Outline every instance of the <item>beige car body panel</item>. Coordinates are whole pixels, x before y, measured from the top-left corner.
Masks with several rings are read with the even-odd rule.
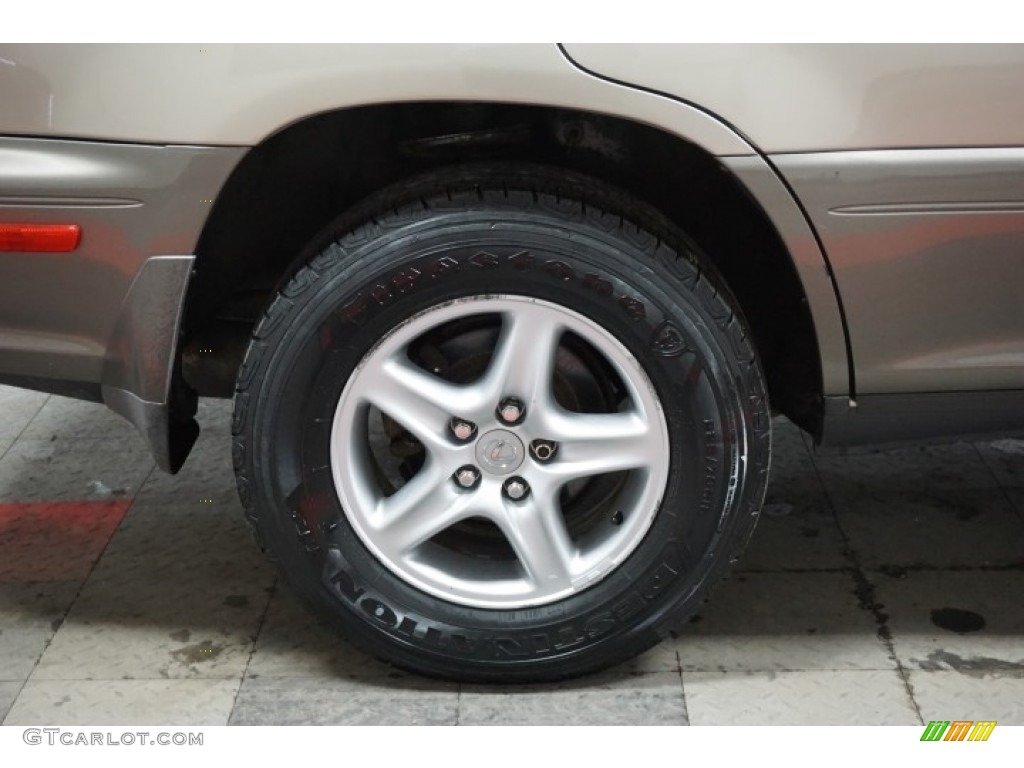
[[[957,392],[976,390],[1024,390],[1024,148],[975,148],[971,149],[895,150],[778,155],[773,161],[806,205],[808,213],[826,246],[844,302],[856,372],[857,395],[884,393]]]
[[[567,61],[555,45],[252,45],[213,46],[167,45],[0,46],[0,70],[6,101],[0,116],[0,135],[54,136],[163,144],[254,145],[289,125],[311,115],[349,107],[408,101],[493,101],[550,105],[599,111],[654,125],[688,139],[715,154],[753,154],[753,149],[731,129],[704,112],[671,99],[604,82],[582,72]]]
[[[871,46],[570,46],[566,52],[581,66],[614,80],[628,82],[701,105],[745,135],[790,185],[822,243],[842,299],[855,369],[855,395],[1024,389],[1024,98],[1024,46],[965,45]],[[760,178],[747,159],[726,161],[756,195]],[[775,218],[780,199],[759,197],[764,207]],[[787,238],[790,252],[799,263],[799,239]]]
[[[518,102],[590,110],[649,124],[698,145],[714,155],[757,159],[757,151],[733,129],[708,113],[678,100],[612,83],[579,70],[555,45],[417,45],[411,46],[229,45],[206,48],[184,45],[64,46],[0,45],[0,82],[8,107],[0,112],[0,135],[58,136],[78,139],[184,145],[250,146],[310,115],[368,104],[431,100]],[[825,390],[835,394],[848,393],[849,375],[841,318],[824,260],[809,228],[778,181],[770,178],[755,183],[780,193],[778,216],[799,256],[797,262],[808,294],[826,370]],[[214,198],[218,189],[211,188],[200,195]]]
[[[5,107],[0,115],[0,134],[46,135],[155,143],[253,145],[292,122],[315,113],[359,105],[415,100],[474,100],[545,104],[599,111],[645,122],[673,132],[719,155],[751,153],[750,145],[707,113],[728,121],[765,153],[909,147],[1024,146],[1024,100],[1020,99],[1024,46],[568,45],[566,49],[576,62],[607,77],[673,95],[700,109],[591,78],[569,63],[554,45],[221,45],[203,49],[196,45],[50,46],[8,45],[0,47],[0,75],[4,82]]]
[[[23,287],[10,286],[0,314],[0,354],[24,363],[23,376],[86,378],[122,414],[161,408],[153,383],[167,381],[167,371],[154,369],[144,378],[120,354],[130,346],[140,298],[151,295],[152,274],[173,272],[183,299],[188,275],[172,261],[147,262],[165,256],[191,257],[208,210],[245,149],[312,115],[374,104],[432,101],[517,103],[593,111],[647,124],[719,156],[771,218],[794,260],[809,303],[821,356],[824,395],[843,408],[856,394],[1024,390],[1024,333],[1016,307],[1022,306],[1024,238],[1024,167],[1019,149],[1024,143],[1024,46],[558,46],[549,44],[440,46],[173,45],[65,46],[0,45],[0,217],[47,221],[65,214],[70,189],[79,211],[122,228],[139,247],[105,249],[101,240],[84,240],[75,263],[106,263],[117,280],[105,288],[103,305],[66,302],[63,329],[25,303]],[[931,311],[926,287],[939,282],[952,294],[953,313],[914,319],[914,334],[890,333],[916,312]],[[150,178],[138,164],[146,153],[177,152],[155,168],[181,161],[180,178]],[[162,205],[178,222],[166,250],[151,223]],[[959,271],[981,244],[983,269],[960,282]],[[997,296],[978,322],[963,325],[963,315]],[[41,353],[32,336],[54,351],[51,362],[31,360]],[[145,178],[148,191],[131,195],[131,178]],[[907,232],[944,232],[907,244]],[[998,169],[998,191],[994,193],[985,171]],[[171,322],[180,310],[180,300],[165,307]],[[161,357],[175,346],[152,340]],[[982,146],[988,154],[947,155]],[[76,286],[65,283],[58,291],[72,297]],[[130,225],[112,221],[135,211]]]
[[[578,65],[624,83],[635,84],[697,104],[734,126],[764,153],[773,153],[932,147],[1024,146],[1024,45],[567,45],[566,51]]]

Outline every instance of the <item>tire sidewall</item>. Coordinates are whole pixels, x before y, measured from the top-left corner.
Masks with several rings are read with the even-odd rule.
[[[747,534],[761,499],[740,462],[754,446],[751,431],[765,415],[749,404],[765,400],[747,360],[737,353],[722,314],[732,314],[708,281],[689,262],[661,257],[641,230],[632,231],[611,217],[594,218],[577,209],[552,211],[511,201],[507,204],[406,215],[406,223],[387,228],[375,225],[327,249],[302,281],[304,291],[287,297],[278,322],[263,336],[268,349],[250,415],[250,472],[260,504],[259,521],[266,542],[299,593],[352,640],[417,669],[449,675],[455,666],[476,677],[509,677],[510,668],[521,667],[525,676],[586,671],[634,654],[663,637],[670,618],[692,609]],[[670,442],[670,469],[662,503],[643,541],[617,569],[596,584],[553,604],[513,610],[478,609],[442,600],[411,587],[382,565],[364,546],[349,523],[329,480],[331,425],[340,394],[356,366],[384,335],[416,313],[463,297],[500,294],[533,297],[566,306],[608,330],[639,360],[663,406]]]

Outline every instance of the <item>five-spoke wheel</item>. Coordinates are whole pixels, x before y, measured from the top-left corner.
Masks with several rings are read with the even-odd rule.
[[[668,472],[669,441],[664,415],[651,383],[635,357],[603,328],[569,308],[525,296],[473,296],[422,312],[390,333],[366,355],[341,394],[332,429],[331,465],[342,508],[365,545],[396,575],[429,593],[465,605],[487,608],[513,608],[554,602],[603,578],[630,554],[648,530],[664,491]],[[420,344],[465,346],[463,355],[486,361],[475,379],[460,381],[450,365],[446,379],[415,361],[435,359],[420,350]],[[561,390],[577,409],[586,387],[615,391],[615,401],[599,397],[584,411],[571,410],[558,401]],[[400,436],[399,444],[419,443],[420,452],[391,455],[387,433]],[[601,487],[601,505],[580,510],[574,500],[590,496]],[[505,550],[486,529],[496,529],[508,546]],[[587,354],[575,355],[568,334]],[[580,358],[594,361],[589,370]]]

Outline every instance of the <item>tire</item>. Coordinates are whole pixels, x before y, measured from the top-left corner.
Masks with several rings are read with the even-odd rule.
[[[562,679],[607,667],[648,649],[694,611],[747,543],[763,500],[770,452],[770,420],[762,372],[741,315],[692,243],[656,211],[592,179],[538,166],[453,168],[395,186],[343,218],[310,248],[311,255],[280,289],[255,330],[238,380],[233,424],[235,465],[240,496],[255,537],[312,612],[360,648],[406,669],[457,680],[513,682]]]

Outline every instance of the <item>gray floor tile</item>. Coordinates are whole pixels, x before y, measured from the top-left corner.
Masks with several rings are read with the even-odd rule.
[[[799,477],[813,471],[811,453],[808,449],[807,439],[801,429],[782,416],[772,419],[772,450],[770,476],[770,481],[775,480],[784,483],[795,477]]]
[[[56,396],[51,396],[37,413],[22,435],[25,439],[66,441],[87,438],[125,439],[133,435],[135,428],[124,418],[120,416],[103,404]]]
[[[687,725],[688,721],[679,674],[671,672],[638,675],[607,673],[557,685],[529,686],[500,690],[478,686],[464,686],[460,699],[459,725]]]
[[[1007,501],[1003,490],[996,488],[957,488],[919,487],[903,490],[881,487],[870,489],[865,487],[856,493],[833,493],[832,497],[842,526],[862,565],[866,567],[930,565],[939,567],[999,565],[1020,562],[1024,549],[1024,522]]]
[[[63,619],[70,605],[122,517],[129,502],[121,501],[0,504],[0,680],[24,680],[32,670]]]
[[[107,544],[131,503],[128,499],[113,500],[53,502],[0,503],[0,584],[84,580]]]
[[[137,680],[53,681],[32,679],[27,683],[4,721],[4,725],[141,725],[145,726],[173,724],[179,726],[224,725],[227,721],[239,684],[238,680]]]
[[[677,649],[673,637],[669,637],[646,652],[620,665],[611,671],[616,672],[645,673],[670,672],[678,673],[681,668]]]
[[[884,644],[877,636],[877,625],[872,614],[860,607],[852,575],[845,573],[810,573],[790,574],[759,573],[736,575],[717,589],[704,609],[688,624],[680,628],[679,638],[670,642],[678,651],[683,670],[799,670],[828,669],[889,669],[895,667]]]
[[[173,475],[158,471],[151,473],[137,495],[138,502],[146,504],[191,504],[195,510],[206,510],[211,504],[219,508],[229,508],[241,515],[232,463],[230,436],[223,434],[202,432],[179,474]]]
[[[131,497],[153,469],[153,462],[141,439],[129,431],[124,438],[86,438],[74,440],[37,440],[19,439],[0,460],[0,501],[61,500],[93,500]]]
[[[754,540],[741,561],[740,568],[763,569],[814,569],[841,568],[849,564],[841,556],[842,541],[824,490],[814,468],[809,437],[784,417],[776,417],[772,422],[772,458],[765,504]]]
[[[920,722],[903,682],[896,671],[851,671],[817,670],[811,671],[756,672],[684,672],[683,683],[691,725],[916,725]]]
[[[740,560],[738,570],[840,569],[849,565],[843,554],[844,542],[823,488],[815,472],[810,452],[799,429],[784,419],[777,418],[773,420],[772,461],[764,507],[752,540]]]
[[[1005,439],[984,443],[975,444],[986,464],[1003,487],[1024,489],[1024,440],[1016,439]]]
[[[288,589],[277,589],[273,596],[248,667],[249,677],[271,677],[356,678],[385,677],[396,672],[395,668],[362,653],[319,624],[304,608]]]
[[[0,583],[0,681],[24,681],[30,674],[60,625],[80,586],[79,582],[28,584]]]
[[[850,566],[844,552],[845,542],[827,498],[812,474],[782,482],[771,480],[763,509],[753,536],[737,567],[739,571],[835,570]]]
[[[28,425],[50,396],[49,394],[0,385],[0,453],[2,453],[2,442],[8,440],[12,442]]]
[[[403,676],[369,680],[341,680],[334,678],[246,678],[241,687],[230,721],[234,725],[453,725],[457,723],[458,703],[458,689],[456,685]]]
[[[910,671],[909,676],[914,696],[925,722],[932,720],[995,720],[1001,725],[1024,726],[1024,676],[995,678],[965,675],[957,672],[945,671],[928,672],[924,671]]]
[[[965,572],[909,572],[901,578],[873,573],[879,600],[890,617],[894,649],[906,668],[926,671],[955,670],[969,676],[1019,676],[1024,673],[1024,613],[1021,608],[1024,591],[1024,573],[1017,571],[969,571]]]
[[[61,617],[58,615],[49,623],[42,619],[30,624],[24,621],[11,625],[6,625],[0,638],[0,682],[22,682],[28,678],[55,633],[53,623],[59,623]]]
[[[938,488],[949,489],[991,488],[997,486],[997,481],[972,445],[966,442],[947,445],[927,446],[881,451],[852,450],[845,454],[820,454],[815,456],[815,462],[827,490],[853,495],[892,490],[914,491]]]
[[[20,682],[0,682],[0,723],[2,723],[15,699],[21,689],[23,684]]]
[[[39,679],[80,679],[241,677],[274,580],[273,571],[254,547],[237,509],[218,509],[215,504],[199,511],[190,504],[149,506],[136,502],[84,587],[66,621],[41,660],[34,676]]]
[[[214,434],[222,436],[229,436],[231,430],[233,401],[229,399],[209,398],[200,398],[197,413],[195,417],[201,428],[203,434]]]

